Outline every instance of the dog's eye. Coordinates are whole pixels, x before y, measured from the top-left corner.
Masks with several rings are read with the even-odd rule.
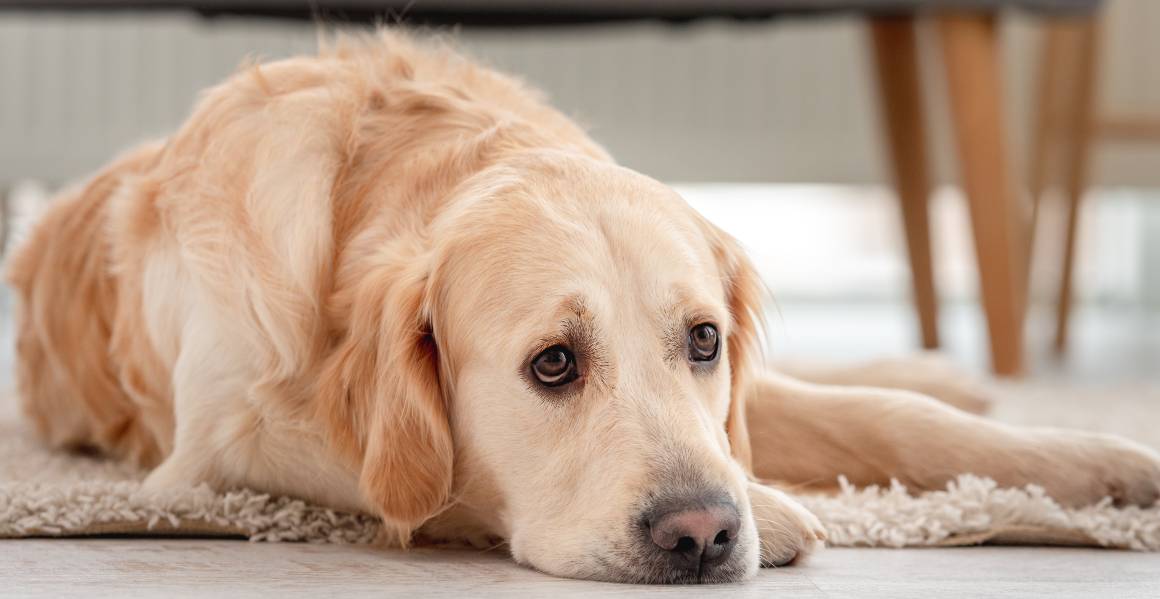
[[[531,361],[531,369],[536,379],[545,386],[554,387],[566,384],[576,379],[578,375],[575,358],[571,351],[563,346],[557,345],[549,348],[540,353]]]
[[[718,356],[719,335],[715,325],[703,323],[693,327],[689,333],[689,360],[696,362],[708,362],[713,360]]]

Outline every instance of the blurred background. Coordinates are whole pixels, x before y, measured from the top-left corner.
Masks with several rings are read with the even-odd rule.
[[[846,362],[917,351],[923,342],[896,182],[929,190],[929,248],[938,346],[962,366],[1101,388],[1160,384],[1160,66],[1160,1],[1002,0],[722,2],[627,2],[606,21],[593,3],[549,2],[516,11],[512,0],[495,3],[509,12],[489,19],[485,3],[412,1],[405,6],[368,2],[324,10],[328,2],[192,2],[129,2],[0,2],[0,187],[7,199],[5,230],[18,239],[26,216],[57,188],[84,177],[134,142],[165,136],[183,121],[202,89],[226,77],[245,61],[313,52],[319,27],[351,27],[347,20],[403,20],[449,30],[467,52],[546,91],[555,105],[587,126],[621,163],[676,186],[699,210],[739,238],[753,255],[777,301],[768,314],[770,355]],[[990,288],[1027,287],[983,302],[971,202],[981,202],[1016,241],[992,252],[1006,278]],[[1064,344],[1055,343],[1069,206],[1079,200],[1069,333]],[[919,128],[925,161],[908,158],[893,139]],[[915,57],[917,95],[906,92],[907,55]],[[1029,268],[1021,268],[1020,242],[1034,249]],[[4,360],[11,361],[11,326],[5,324]],[[1007,310],[1007,318],[988,324],[987,310]]]

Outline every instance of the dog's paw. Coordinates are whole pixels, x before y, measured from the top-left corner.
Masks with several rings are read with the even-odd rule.
[[[1052,452],[1052,477],[1042,485],[1047,493],[1062,504],[1076,507],[1095,504],[1109,496],[1116,506],[1133,506],[1150,507],[1160,501],[1160,454],[1145,446],[1115,436],[1081,433],[1070,433],[1056,443],[1057,450]]]
[[[924,352],[910,356],[879,359],[859,365],[844,367],[828,367],[801,362],[787,362],[774,365],[775,369],[802,380],[819,384],[899,389],[923,394],[964,411],[977,414],[988,412],[997,393],[995,386],[987,379],[969,372],[937,352]]]
[[[1151,507],[1160,499],[1160,454],[1146,447],[1121,439],[1109,437],[1100,437],[1091,450],[1096,472],[1094,483],[1096,487],[1093,499],[1098,500],[1109,496],[1117,506],[1137,505],[1143,507]]]
[[[775,567],[802,563],[816,550],[823,546],[827,534],[819,520],[808,510],[781,491],[756,483],[749,483],[749,497],[758,532],[760,549],[760,562],[762,567]]]
[[[503,545],[506,541],[500,536],[482,527],[467,519],[457,517],[453,509],[429,521],[411,536],[409,543],[416,546],[423,546],[447,548],[489,550]]]
[[[910,359],[896,360],[881,376],[897,377],[901,388],[925,394],[961,410],[977,414],[984,414],[989,412],[997,391],[991,382],[964,369],[937,352],[925,352]]]
[[[466,549],[489,550],[503,545],[505,541],[499,536],[483,533],[462,535],[450,537],[437,537],[421,531],[415,534],[411,539],[409,544],[418,547],[432,547],[454,549]]]
[[[179,453],[174,453],[166,459],[149,473],[142,482],[142,491],[153,494],[163,494],[186,489],[205,483],[211,483],[209,477],[204,474],[208,469],[204,462]]]

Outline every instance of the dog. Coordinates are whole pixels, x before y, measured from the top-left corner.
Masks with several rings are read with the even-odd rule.
[[[59,448],[87,448],[149,468],[146,489],[248,487],[381,517],[389,543],[456,542],[480,547],[505,542],[516,562],[563,577],[644,583],[730,582],[752,577],[759,567],[799,563],[826,538],[819,520],[766,480],[799,487],[831,485],[840,474],[856,485],[901,480],[913,490],[938,489],[959,473],[976,473],[1012,487],[1036,483],[1064,505],[1084,505],[1109,497],[1122,504],[1151,505],[1160,491],[1160,455],[1122,439],[1078,432],[1010,427],[912,391],[856,386],[867,379],[952,397],[962,385],[932,376],[856,374],[835,385],[808,383],[764,367],[760,352],[763,285],[737,242],[696,213],[671,188],[620,166],[578,127],[520,82],[471,62],[441,42],[382,32],[335,42],[315,55],[247,67],[205,94],[187,122],[171,137],[130,151],[54,204],[9,263],[9,280],[19,294],[18,379],[25,410],[47,442]]]

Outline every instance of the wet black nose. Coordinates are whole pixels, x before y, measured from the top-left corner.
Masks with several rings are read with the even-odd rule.
[[[730,501],[706,505],[689,505],[656,513],[649,519],[649,533],[654,544],[669,555],[675,565],[681,568],[696,570],[723,562],[729,557],[736,543],[740,525],[740,518],[736,507]]]

